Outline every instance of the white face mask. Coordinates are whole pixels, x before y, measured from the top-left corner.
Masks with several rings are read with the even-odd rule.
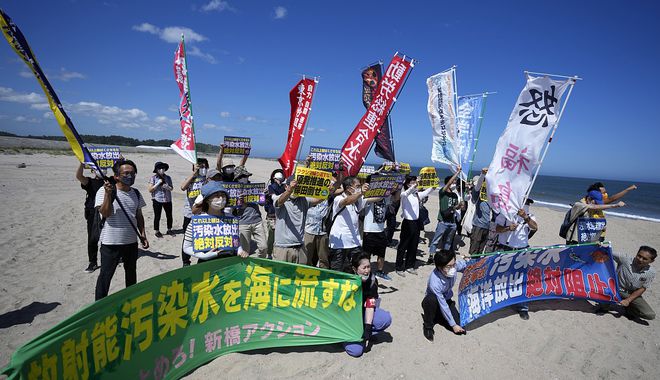
[[[226,205],[226,201],[224,197],[221,197],[214,199],[211,203],[212,206],[217,209],[224,209],[225,205]]]
[[[165,170],[163,169],[159,169],[158,168],[157,173],[162,176],[163,174],[164,176]]]
[[[450,188],[452,191],[456,190],[456,185],[454,184],[453,183],[450,187]]]
[[[281,182],[282,181],[284,180],[284,176],[280,173],[276,173],[274,176],[274,179]]]
[[[457,271],[455,267],[453,268],[451,268],[447,271],[443,271],[446,277],[452,278],[456,276]]]
[[[368,280],[369,279],[369,275],[361,275],[361,278],[363,282]]]
[[[202,176],[206,176],[207,173],[207,169],[205,168],[200,168],[199,171],[199,175]]]

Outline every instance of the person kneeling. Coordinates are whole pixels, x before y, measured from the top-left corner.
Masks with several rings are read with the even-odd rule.
[[[378,307],[378,281],[371,269],[370,265],[370,255],[362,254],[352,260],[353,271],[360,276],[362,280],[363,317],[364,327],[362,341],[344,343],[344,350],[351,356],[356,357],[360,357],[368,346],[371,337],[386,329],[391,325],[392,319],[390,313]]]
[[[456,259],[455,255],[452,251],[446,250],[441,250],[433,256],[435,268],[431,274],[427,283],[426,295],[422,302],[423,313],[423,332],[426,339],[433,342],[434,336],[434,325],[438,323],[442,324],[451,329],[456,334],[465,334],[465,330],[460,325],[456,323],[452,314],[452,309],[455,309],[455,302],[451,299],[453,295],[452,287],[454,286],[456,273],[461,272],[466,268],[466,262],[461,259]]]

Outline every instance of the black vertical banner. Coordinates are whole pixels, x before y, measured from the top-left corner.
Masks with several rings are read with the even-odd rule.
[[[368,108],[374,96],[374,94],[382,77],[382,70],[380,62],[363,69],[362,74],[363,86],[362,95],[363,105]],[[390,125],[388,116],[381,127],[379,133],[375,139],[376,144],[375,151],[376,155],[386,160],[396,162],[391,136]]]

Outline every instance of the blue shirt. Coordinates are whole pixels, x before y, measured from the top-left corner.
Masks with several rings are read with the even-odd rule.
[[[324,235],[325,233],[323,223],[323,219],[327,214],[329,210],[328,201],[324,199],[324,201],[308,209],[305,228],[305,232],[312,235]]]
[[[485,229],[489,229],[490,225],[491,215],[491,209],[488,203],[477,198],[478,200],[475,206],[475,211],[472,222],[473,226],[479,227]],[[477,197],[480,195],[477,191]]]
[[[449,307],[447,301],[453,297],[453,293],[452,289],[455,283],[456,277],[446,277],[443,272],[436,268],[431,274],[427,283],[426,295],[435,295],[438,301],[442,314],[447,322],[452,327],[456,325]],[[456,268],[457,272],[462,272],[466,267],[466,263],[464,260],[456,258]]]

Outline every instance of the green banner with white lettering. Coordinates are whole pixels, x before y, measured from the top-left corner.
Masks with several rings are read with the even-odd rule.
[[[89,378],[162,379],[176,379],[221,355],[232,352],[275,347],[313,345],[360,340],[363,332],[361,282],[356,275],[263,259],[231,257],[186,267],[151,278],[97,301],[20,348],[13,354],[10,364],[2,371],[11,379],[85,379]]]

